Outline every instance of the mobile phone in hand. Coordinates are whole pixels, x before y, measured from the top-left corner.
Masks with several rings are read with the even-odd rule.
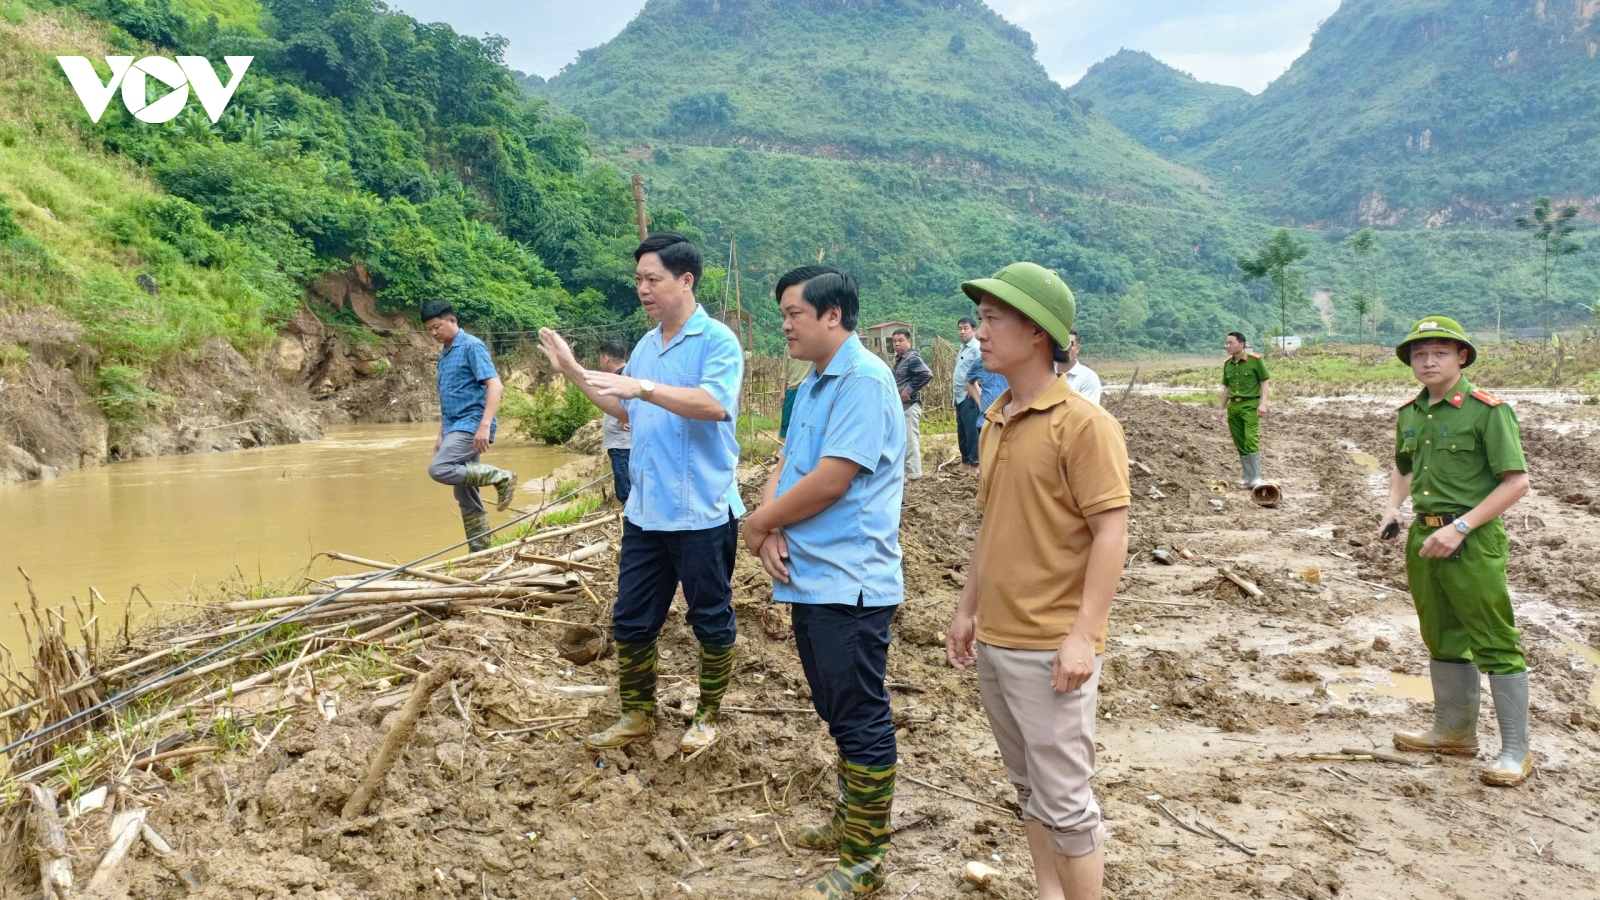
[[[1390,521],[1383,529],[1381,533],[1381,538],[1385,540],[1392,540],[1399,536],[1400,528],[1399,521]]]

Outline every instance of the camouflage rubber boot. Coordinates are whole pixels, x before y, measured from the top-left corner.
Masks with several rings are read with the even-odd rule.
[[[621,747],[653,734],[656,705],[657,665],[658,645],[654,639],[646,643],[617,643],[616,650],[619,666],[619,694],[621,702],[621,715],[615,723],[604,731],[589,735],[584,742],[593,749],[607,749]]]
[[[895,783],[896,766],[872,767],[856,765],[846,762],[844,766],[846,785],[845,818],[841,837],[840,858],[834,869],[796,896],[796,900],[839,900],[870,895],[881,888],[885,879],[884,862],[891,836],[890,819]]]
[[[466,473],[465,485],[476,487],[484,487],[493,486],[497,492],[496,508],[500,511],[506,510],[513,500],[519,479],[515,473],[481,463],[469,463],[465,465]]]
[[[685,753],[694,753],[710,745],[716,739],[716,724],[719,717],[722,700],[730,683],[736,647],[732,644],[723,646],[702,644],[699,682],[700,694],[694,719],[680,742],[680,750]]]
[[[1424,731],[1394,731],[1393,745],[1401,751],[1428,752],[1458,756],[1473,757],[1479,751],[1476,728],[1480,703],[1479,671],[1474,663],[1430,660],[1430,672],[1435,706],[1433,727]]]
[[[846,796],[845,763],[841,757],[837,767],[837,792],[832,816],[824,823],[807,827],[798,832],[794,840],[795,845],[808,850],[826,852],[835,851],[839,848],[845,821],[845,804]]]
[[[490,529],[489,519],[486,512],[463,512],[462,515],[469,551],[476,552],[488,549],[490,545],[489,533]]]

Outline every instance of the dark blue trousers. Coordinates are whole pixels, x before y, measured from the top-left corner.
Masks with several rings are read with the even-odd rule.
[[[825,721],[844,761],[863,766],[887,766],[897,763],[897,751],[889,697],[885,683],[887,652],[891,637],[890,626],[896,606],[872,607],[837,604],[791,604],[792,625],[798,653],[818,715]]]
[[[687,620],[701,644],[720,646],[733,645],[737,636],[731,586],[738,541],[737,520],[730,516],[726,525],[691,531],[645,531],[624,518],[617,599],[613,612],[613,636],[618,643],[644,643],[657,638],[664,623],[676,590],[680,582],[687,602]]]
[[[607,451],[613,469],[615,494],[619,502],[625,505],[631,492],[631,484],[629,470],[630,449],[611,449]]]
[[[958,444],[963,463],[975,465],[979,462],[979,438],[982,420],[982,412],[977,401],[966,397],[955,407]]]

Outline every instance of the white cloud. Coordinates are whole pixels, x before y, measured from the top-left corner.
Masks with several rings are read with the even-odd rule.
[[[1005,0],[989,0],[990,7],[1032,33],[1039,48],[1038,59],[1058,82],[1071,86],[1091,65],[1123,48],[1143,50],[1202,79],[1260,91],[1306,48],[1315,26],[1337,8],[1340,0]],[[514,6],[485,0],[389,0],[391,5],[423,21],[445,21],[466,35],[501,34],[509,40],[505,61],[514,68],[550,77],[575,58],[578,52],[612,39],[643,6],[645,0],[527,0]]]

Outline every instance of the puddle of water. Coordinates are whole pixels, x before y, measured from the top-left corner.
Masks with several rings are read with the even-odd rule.
[[[161,611],[179,610],[193,587],[206,587],[243,573],[248,580],[274,580],[301,570],[316,551],[335,550],[375,559],[410,559],[462,539],[461,521],[449,488],[433,483],[425,473],[438,427],[435,423],[331,427],[320,441],[228,452],[134,460],[69,473],[51,481],[0,486],[0,647],[21,648],[24,637],[14,603],[26,610],[29,600],[17,566],[28,571],[43,606],[71,605],[72,595],[86,603],[93,584],[109,602],[98,610],[102,638],[121,629],[130,588],[138,583]],[[528,483],[574,457],[561,448],[506,443],[494,446],[484,461],[516,470]],[[490,512],[496,525],[514,515]],[[146,611],[145,603],[134,600],[133,616]],[[336,569],[319,564],[318,573]]]
[[[1565,637],[1560,637],[1561,643],[1570,651],[1588,663],[1595,672],[1595,677],[1589,695],[1589,701],[1595,708],[1600,709],[1600,650]]]
[[[1348,670],[1340,673],[1342,679],[1364,679],[1355,683],[1333,683],[1328,685],[1328,690],[1342,702],[1348,702],[1351,695],[1357,693],[1369,694],[1421,702],[1432,702],[1431,678],[1390,672],[1377,675],[1384,681],[1373,681],[1371,674],[1356,670]]]

